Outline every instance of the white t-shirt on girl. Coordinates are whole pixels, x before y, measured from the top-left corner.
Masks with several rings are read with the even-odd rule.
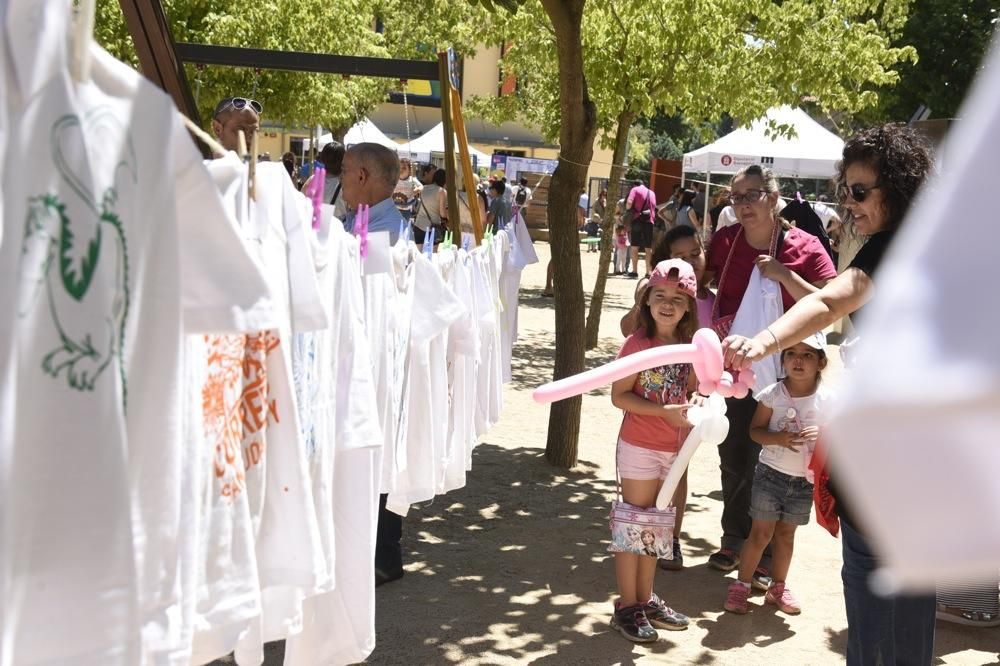
[[[773,410],[768,427],[771,432],[798,432],[809,426],[821,426],[824,422],[822,416],[828,412],[832,396],[822,383],[812,395],[797,398],[790,396],[783,382],[779,381],[762,390],[756,397],[758,402]],[[761,463],[790,476],[805,477],[815,444],[800,446],[798,452],[779,446],[763,446],[759,459]]]
[[[403,193],[408,201],[414,198],[416,189],[421,186],[420,182],[415,176],[408,176],[410,177],[399,179],[393,192]]]

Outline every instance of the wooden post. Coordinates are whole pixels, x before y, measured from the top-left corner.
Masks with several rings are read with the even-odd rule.
[[[473,229],[477,245],[482,242],[484,220],[481,219],[481,211],[477,203],[475,187],[468,141],[464,123],[464,119],[461,108],[461,101],[457,90],[449,85],[451,96],[451,110],[455,128],[455,132],[459,145],[459,156],[463,177],[463,185],[468,198]]]
[[[451,86],[448,62],[448,56],[446,52],[439,52],[438,56],[442,121],[444,130],[446,183],[449,223],[456,245],[462,246],[462,233],[460,207],[458,194],[454,139],[454,127],[452,119],[451,102]],[[470,201],[470,210],[476,202]]]

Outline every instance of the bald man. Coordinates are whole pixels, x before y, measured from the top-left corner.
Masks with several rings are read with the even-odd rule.
[[[341,172],[342,195],[347,206],[354,212],[361,203],[370,206],[369,215],[369,232],[389,231],[391,243],[396,243],[403,218],[392,199],[399,172],[399,161],[396,153],[387,147],[373,143],[359,143],[348,148],[343,161]],[[355,214],[351,212],[345,221],[345,227],[349,232],[353,231]]]
[[[262,109],[261,104],[257,101],[239,97],[227,97],[219,102],[213,114],[212,127],[215,135],[225,149],[238,152],[238,132],[242,129],[245,135],[247,151],[251,148],[252,135],[258,131]]]

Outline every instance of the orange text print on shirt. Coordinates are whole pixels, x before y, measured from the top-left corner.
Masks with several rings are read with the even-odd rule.
[[[249,335],[206,336],[208,372],[202,395],[206,440],[214,447],[213,466],[220,493],[223,497],[233,498],[246,488],[245,472],[262,462],[266,441],[266,429],[269,419],[273,422],[279,421],[276,399],[269,399],[267,376],[267,356],[279,346],[280,340],[272,331]]]

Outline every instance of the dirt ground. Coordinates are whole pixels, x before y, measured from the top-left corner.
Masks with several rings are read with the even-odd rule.
[[[506,388],[503,418],[477,448],[467,487],[411,512],[404,525],[405,578],[377,589],[377,646],[367,663],[375,665],[414,664],[834,664],[844,662],[846,627],[840,580],[840,544],[813,522],[799,530],[789,584],[805,607],[802,615],[790,618],[763,604],[762,594],[751,596],[752,611],[742,617],[721,610],[729,577],[706,567],[707,556],[719,546],[721,505],[717,452],[712,448],[699,449],[690,467],[688,512],[682,537],[685,570],[657,573],[656,590],[669,604],[693,618],[688,631],[662,632],[659,642],[639,646],[626,641],[608,625],[615,585],[607,542],[607,511],[614,492],[614,444],[622,415],[611,405],[607,389],[584,396],[578,466],[569,472],[550,467],[544,459],[548,408],[531,402],[530,391],[551,378],[554,341],[554,301],[540,296],[549,246],[536,244],[542,262],[525,270],[522,283],[519,338],[514,351],[513,382]],[[941,623],[937,624],[936,664],[1000,664],[1000,629],[973,629]],[[612,359],[623,341],[616,324],[631,302],[635,281],[609,276],[599,347],[587,355],[589,368]],[[585,290],[591,289],[597,272],[597,253],[582,253]],[[269,652],[268,664],[281,664],[278,649]]]

